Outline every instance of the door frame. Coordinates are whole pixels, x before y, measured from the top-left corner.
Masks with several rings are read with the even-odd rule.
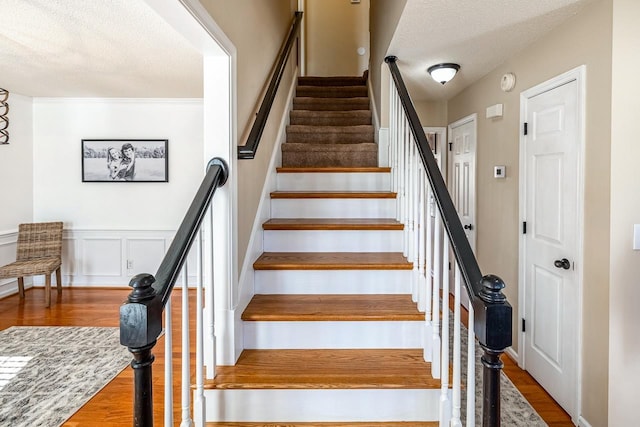
[[[519,216],[520,224],[525,221],[526,199],[526,166],[524,124],[526,120],[528,99],[559,87],[572,81],[577,81],[577,141],[579,145],[577,152],[577,175],[578,179],[577,192],[577,220],[576,224],[577,250],[576,254],[578,299],[576,326],[577,333],[576,358],[577,363],[575,377],[576,402],[575,407],[569,414],[576,424],[581,414],[582,404],[582,369],[583,327],[582,322],[583,310],[584,238],[584,194],[585,172],[584,168],[586,132],[586,66],[582,65],[526,90],[520,94],[519,181]],[[518,353],[510,352],[512,356],[515,355],[519,367],[526,370],[525,349],[525,337],[520,323],[525,313],[526,296],[525,271],[525,236],[520,230],[519,234],[518,299],[517,319],[518,327]]]
[[[478,204],[477,189],[478,188],[477,181],[477,157],[479,140],[478,135],[478,117],[477,113],[473,113],[447,125],[447,143],[452,145],[452,129],[464,125],[473,121],[475,140],[473,159],[473,171],[474,175],[473,180],[474,184],[473,213],[473,220],[472,222],[477,231],[477,208]],[[450,150],[451,145],[448,145],[447,150],[447,162],[446,166],[447,186],[451,190],[453,183],[453,176],[449,173],[453,171],[450,162],[453,160],[454,156],[451,149]],[[477,232],[476,233],[475,243],[472,247],[473,253],[477,254]]]

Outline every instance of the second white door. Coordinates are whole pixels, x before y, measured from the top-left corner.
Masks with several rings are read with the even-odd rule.
[[[476,186],[475,170],[476,158],[476,115],[471,115],[450,125],[451,166],[450,190],[457,211],[472,249],[475,253],[476,243]]]
[[[570,415],[576,415],[578,362],[579,253],[579,162],[580,156],[579,107],[579,86],[576,79],[566,81],[528,91],[523,94],[523,114],[527,130],[522,142],[523,215],[526,225],[523,236],[523,249],[521,263],[525,302],[524,313],[525,328],[524,337],[524,354],[525,368]]]

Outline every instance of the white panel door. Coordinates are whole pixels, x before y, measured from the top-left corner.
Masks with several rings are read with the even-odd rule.
[[[472,249],[475,253],[476,242],[476,210],[475,206],[476,190],[475,166],[476,162],[476,125],[475,116],[470,116],[451,125],[451,158],[452,156],[450,190],[457,211]]]
[[[524,138],[524,179],[526,232],[524,236],[524,260],[525,314],[526,330],[524,334],[525,346],[525,367],[568,413],[574,414],[577,400],[576,378],[577,374],[578,273],[575,268],[575,262],[578,255],[578,181],[579,140],[578,119],[578,83],[573,81],[527,98],[524,105],[528,133]]]

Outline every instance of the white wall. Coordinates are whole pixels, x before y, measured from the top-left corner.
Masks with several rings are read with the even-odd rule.
[[[33,128],[33,216],[34,221],[63,220],[65,229],[63,251],[63,284],[83,286],[125,286],[133,274],[146,272],[154,274],[204,175],[202,100],[126,99],[49,99],[34,99]],[[81,139],[168,139],[169,183],[83,183],[81,179]],[[34,283],[40,283],[42,278],[37,278]]]
[[[16,254],[17,229],[19,223],[31,222],[33,217],[33,135],[32,130],[33,126],[32,99],[15,93],[10,93],[8,100],[9,106],[9,129],[10,137],[8,145],[0,145],[0,207],[0,265],[4,265],[14,261]],[[17,283],[15,279],[1,279],[0,284],[0,297],[17,290]]]
[[[640,3],[636,0],[613,0],[612,102],[611,147],[611,193],[610,208],[611,212],[610,269],[609,372],[609,410],[608,425],[612,427],[638,425],[638,395],[637,386],[640,379],[640,335],[637,328],[640,323],[640,311],[637,304],[640,281],[640,251],[633,249],[633,224],[640,224],[640,183],[638,165],[640,158],[640,147],[638,140],[640,125],[638,114],[640,107],[640,85],[637,78],[637,70],[640,65],[638,50],[640,46],[640,29],[637,24],[640,14]]]
[[[6,230],[17,230],[17,225],[22,222],[30,222],[33,214],[33,182],[32,178],[33,170],[32,164],[33,150],[33,135],[32,131],[33,119],[32,109],[33,99],[18,94],[10,93],[8,101],[9,105],[9,129],[10,137],[8,145],[0,145],[0,196],[2,208],[0,212],[0,233]]]
[[[203,176],[203,121],[201,100],[150,100],[34,99],[34,208],[34,219],[38,221],[61,220],[65,222],[65,228],[75,229],[176,230]],[[168,139],[169,171],[169,183],[82,183],[81,178],[81,139]]]

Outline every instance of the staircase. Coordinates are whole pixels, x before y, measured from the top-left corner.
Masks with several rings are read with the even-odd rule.
[[[282,166],[287,167],[377,167],[378,150],[374,138],[374,129],[371,123],[367,84],[367,72],[361,77],[300,77],[290,116],[290,124],[287,128],[287,141],[282,146]]]
[[[424,346],[430,331],[411,297],[412,265],[403,255],[403,225],[396,220],[396,194],[391,192],[390,168],[378,167],[365,77],[300,78],[287,132],[287,142],[282,145],[282,167],[277,169],[277,190],[271,194],[271,219],[263,224],[264,252],[255,262],[255,295],[242,315],[244,326],[244,350],[235,366],[218,366],[216,378],[207,383],[208,420],[210,426],[298,426],[350,425],[419,426],[437,425],[440,381],[432,378],[430,364],[423,357],[431,352]]]

